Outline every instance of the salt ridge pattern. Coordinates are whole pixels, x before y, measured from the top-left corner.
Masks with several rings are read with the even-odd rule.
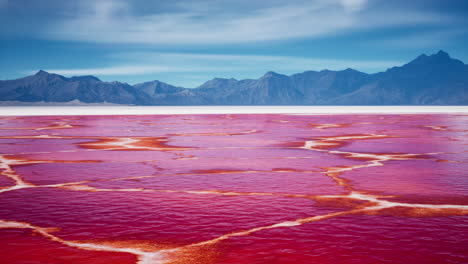
[[[3,149],[0,157],[1,183],[0,196],[4,209],[0,209],[0,239],[4,230],[29,230],[46,240],[81,251],[102,253],[92,259],[104,262],[113,253],[114,263],[251,263],[308,263],[315,260],[324,263],[359,263],[359,256],[337,254],[332,247],[323,247],[317,254],[303,255],[299,245],[317,246],[314,241],[302,238],[308,231],[296,229],[319,222],[329,222],[346,217],[357,220],[366,217],[392,218],[403,224],[403,219],[433,219],[450,222],[457,217],[455,230],[463,230],[460,239],[467,239],[466,229],[468,209],[466,173],[468,168],[467,133],[468,115],[331,115],[256,115],[184,115],[180,116],[6,117],[0,119],[0,143]],[[295,218],[284,212],[269,217],[258,213],[236,221],[250,223],[247,227],[228,223],[188,223],[164,238],[141,236],[141,230],[154,229],[156,235],[163,225],[139,226],[145,222],[144,217],[123,229],[122,224],[132,220],[96,220],[89,230],[110,226],[135,234],[129,239],[100,231],[108,239],[94,237],[90,232],[87,239],[74,240],[71,227],[61,227],[61,219],[49,220],[11,213],[23,198],[13,195],[20,190],[22,195],[37,195],[52,202],[54,198],[44,195],[55,193],[66,196],[77,191],[89,200],[91,211],[101,206],[93,195],[117,194],[137,199],[149,199],[157,194],[155,201],[165,203],[165,193],[169,201],[168,212],[178,204],[196,203],[200,197],[241,198],[227,203],[235,211],[250,210],[257,197],[271,198],[278,210],[294,205],[295,201],[307,202],[313,214],[298,206],[301,217]],[[390,172],[400,163],[409,169],[422,167],[422,162],[429,162],[437,168],[438,178],[450,177],[459,181],[445,186],[434,183],[416,171],[401,184],[405,191],[389,188],[385,183],[399,180],[386,177],[370,189],[361,188],[363,182],[379,176],[373,169],[381,167]],[[258,237],[263,231],[282,229],[285,237],[297,241],[297,249],[293,247],[288,260],[281,251],[281,243]],[[464,241],[455,241],[440,251],[447,263],[462,263],[468,259],[468,255],[450,249]],[[26,259],[5,256],[11,247],[0,246],[2,263],[40,262],[44,256],[30,253]],[[247,247],[253,243],[270,243],[275,250],[269,246],[256,252],[236,253],[237,245],[226,243],[236,238],[236,242]],[[193,205],[200,210],[200,219],[211,219],[222,207],[210,212],[210,203]],[[405,263],[406,256],[391,256],[382,250],[372,260]],[[31,234],[23,233],[18,240],[30,247],[48,248],[44,241],[27,241]],[[428,258],[416,250],[411,254],[422,263],[441,263],[439,258]],[[106,209],[122,218],[126,217],[121,205]],[[87,255],[83,253],[72,257],[72,263],[89,260]],[[186,239],[186,235],[198,231],[200,238]],[[162,217],[161,223],[170,225],[171,217]],[[57,223],[51,227],[38,224],[47,221]],[[126,205],[139,207],[140,212],[145,212],[144,204]],[[86,171],[86,166],[94,171],[81,175],[77,171]],[[432,232],[417,225],[407,227]],[[105,204],[120,204],[113,199]],[[211,176],[211,183],[202,182]],[[399,251],[389,246],[388,251]],[[184,215],[180,207],[177,212]]]

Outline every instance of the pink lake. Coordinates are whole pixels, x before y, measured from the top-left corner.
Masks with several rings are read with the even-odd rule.
[[[468,263],[468,115],[456,114],[380,115],[374,114],[322,115],[251,114],[217,115],[72,116],[0,117],[0,263],[30,264],[35,263],[65,263],[206,264],[393,263]]]

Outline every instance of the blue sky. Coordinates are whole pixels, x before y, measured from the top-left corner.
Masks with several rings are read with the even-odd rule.
[[[155,79],[183,87],[195,87],[207,80],[217,77],[242,79],[259,77],[268,71],[290,74],[310,70],[341,70],[349,67],[371,73],[405,63],[423,53],[432,54],[441,49],[446,51],[452,56],[468,63],[468,0],[312,0],[179,0],[165,1],[131,0],[77,0],[73,1],[53,0],[32,1],[28,0],[0,0],[0,79],[11,79],[29,75],[40,69],[68,76],[83,75],[94,75],[106,81],[118,80],[132,84]]]

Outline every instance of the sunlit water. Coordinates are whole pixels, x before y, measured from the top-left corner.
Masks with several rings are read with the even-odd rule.
[[[209,115],[4,117],[0,119],[0,263],[87,263],[252,264],[344,263],[468,263],[468,115],[301,115],[255,114],[250,115]]]

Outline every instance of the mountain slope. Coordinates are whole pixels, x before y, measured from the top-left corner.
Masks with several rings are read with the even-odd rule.
[[[342,95],[336,98],[331,98],[326,102],[330,104],[347,105],[412,105],[445,104],[464,105],[468,104],[468,67],[460,61],[449,57],[447,53],[441,51],[438,53],[430,56],[422,55],[409,63],[399,67],[394,67],[383,73],[375,74],[374,81],[367,83],[357,90],[351,93]]]
[[[133,85],[117,82],[104,82],[93,76],[83,76],[67,78],[59,75],[40,71],[34,75],[14,80],[0,81],[0,101],[39,102],[64,102],[77,101],[85,103],[106,103],[141,105],[468,105],[468,66],[462,62],[452,58],[446,52],[441,51],[429,56],[424,54],[403,66],[391,68],[384,72],[368,74],[351,69],[340,71],[308,71],[290,76],[269,72],[260,78],[243,80],[216,78],[206,82],[197,88],[191,89],[173,86],[159,81],[154,81]]]
[[[41,70],[34,75],[14,80],[4,81],[0,82],[0,97],[1,101],[43,102],[67,102],[75,100],[86,103],[102,103],[107,102],[119,104],[143,104],[147,101],[147,97],[133,87],[127,84],[118,82],[103,82],[97,78],[92,76],[85,76],[68,78],[55,74],[51,74]]]

